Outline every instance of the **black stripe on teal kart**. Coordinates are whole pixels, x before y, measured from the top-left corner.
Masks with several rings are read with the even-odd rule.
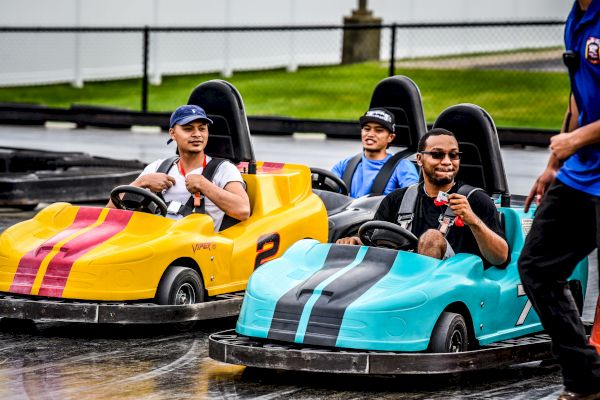
[[[314,304],[310,316],[304,337],[303,344],[330,346],[335,346],[346,309],[379,281],[388,274],[398,254],[398,251],[380,248],[370,247],[361,263],[344,274],[329,284],[324,288],[320,297]]]
[[[307,302],[311,297],[316,287],[341,269],[352,263],[356,259],[360,246],[332,245],[329,250],[323,263],[323,267],[307,279],[287,292],[278,301],[272,319],[268,335],[268,339],[293,342],[299,325],[303,310]]]

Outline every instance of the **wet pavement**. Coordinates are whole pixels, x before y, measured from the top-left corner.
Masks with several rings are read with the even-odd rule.
[[[369,398],[402,399],[555,399],[562,389],[560,374],[556,365],[525,364],[502,369],[460,375],[382,378],[256,370],[219,363],[208,358],[207,338],[210,333],[231,328],[235,323],[235,317],[202,323],[190,332],[181,333],[171,327],[145,326],[92,325],[60,323],[43,323],[31,324],[0,320],[0,398],[5,399],[181,399],[198,398],[221,399],[314,399],[364,399]],[[32,128],[0,126],[0,144],[6,146],[89,152],[95,155],[122,158],[136,158],[146,162],[172,154],[174,148],[165,146],[166,134],[140,133],[93,129],[79,130]],[[325,140],[318,135],[305,135],[297,137],[253,137],[257,160],[296,162],[329,169],[338,158],[350,155],[360,149],[354,141]],[[547,153],[545,149],[502,148],[512,193],[525,193],[545,164]],[[583,319],[592,320],[598,281],[596,257],[590,257],[590,276]],[[0,230],[36,214],[9,209],[0,209]]]
[[[460,375],[393,377],[371,377],[258,370],[220,363],[208,358],[207,339],[209,334],[234,327],[235,318],[227,318],[201,324],[190,332],[181,333],[168,326],[143,326],[91,325],[68,323],[17,323],[13,321],[0,320],[0,399],[34,399],[184,399],[197,398],[220,399],[365,399],[369,398],[440,399],[554,399],[562,389],[559,371],[556,365],[541,365],[537,362],[500,369]],[[597,296],[597,290],[591,289],[583,317],[589,320],[593,317],[593,306],[589,299]],[[595,274],[590,277],[590,282],[597,282]],[[597,270],[594,262],[590,271]]]
[[[385,378],[356,377],[339,375],[259,371],[217,362],[207,358],[207,337],[209,333],[229,327],[235,322],[232,318],[208,324],[184,335],[146,327],[92,326],[69,324],[39,324],[35,327],[2,327],[0,338],[2,360],[0,364],[0,397],[4,399],[32,398],[37,399],[188,399],[192,398],[231,399],[270,399],[283,398],[302,399],[395,398],[418,399],[529,399],[554,398],[561,389],[560,379],[555,366],[541,367],[537,364],[460,376],[436,376]]]

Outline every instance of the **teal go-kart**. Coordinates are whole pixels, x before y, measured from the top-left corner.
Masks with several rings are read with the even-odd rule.
[[[318,243],[313,240],[302,240],[291,246],[281,258],[268,262],[254,272],[248,285],[236,329],[215,334],[210,337],[210,357],[224,362],[264,368],[359,374],[399,374],[452,373],[551,358],[550,342],[520,283],[517,261],[533,217],[533,212],[523,213],[523,198],[509,194],[495,126],[489,114],[476,105],[462,104],[446,109],[433,125],[455,132],[463,153],[458,179],[483,189],[497,201],[510,250],[511,261],[505,268],[485,267],[480,257],[462,253],[442,261],[404,250],[414,245],[415,237],[380,223],[361,227],[360,235],[373,246],[355,246]],[[585,258],[579,264],[568,283],[578,306],[582,311],[589,267]]]

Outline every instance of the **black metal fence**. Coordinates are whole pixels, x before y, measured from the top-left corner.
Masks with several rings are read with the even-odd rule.
[[[567,73],[561,62],[563,21],[535,21],[529,22],[458,23],[366,25],[220,27],[0,27],[0,87],[24,86],[68,82],[78,88],[86,82],[141,78],[139,89],[140,109],[166,111],[177,105],[180,99],[173,99],[171,105],[158,88],[172,84],[169,78],[190,75],[221,76],[233,82],[247,99],[255,99],[255,93],[268,97],[273,104],[262,108],[259,100],[247,105],[250,115],[275,115],[301,118],[354,119],[364,111],[375,83],[389,75],[401,74],[411,77],[421,89],[427,118],[431,121],[446,107],[461,102],[476,103],[487,109],[497,121],[498,125],[558,129],[569,91]],[[249,71],[277,70],[262,87],[256,75],[243,75]],[[0,101],[11,101],[3,97],[0,88]]]

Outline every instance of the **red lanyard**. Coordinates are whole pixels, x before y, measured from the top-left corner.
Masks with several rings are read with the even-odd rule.
[[[195,193],[193,194],[194,198],[194,207],[199,207],[200,205],[200,193]],[[178,168],[181,175],[185,178],[186,176],[186,172],[182,165],[181,158],[178,163]],[[206,155],[204,155],[203,162],[203,173],[206,166]]]
[[[186,176],[186,172],[183,167],[181,161],[181,159],[179,159],[178,166],[179,171],[181,175],[185,178]],[[204,155],[203,162],[203,171],[206,166],[206,155]]]

